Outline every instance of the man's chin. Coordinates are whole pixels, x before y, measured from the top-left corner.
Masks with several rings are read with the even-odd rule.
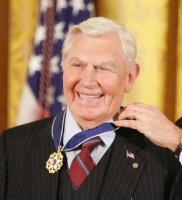
[[[88,114],[88,113],[84,115],[83,113],[79,113],[82,115],[79,115],[79,118],[85,121],[93,121],[97,120],[98,116],[94,115],[89,114],[91,115]]]

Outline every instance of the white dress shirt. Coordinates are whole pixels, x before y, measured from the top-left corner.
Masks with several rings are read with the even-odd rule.
[[[98,145],[91,153],[91,155],[96,165],[113,142],[115,138],[115,132],[113,131],[108,131],[110,132],[106,132],[101,135],[100,136],[100,137],[104,144]],[[71,114],[71,113],[68,108],[67,111],[65,121],[63,137],[63,145],[64,145],[76,134],[82,130],[76,122]],[[72,151],[66,152],[68,166],[70,169],[70,166],[74,158],[80,151],[81,150],[76,150]],[[113,121],[112,119],[108,121]]]
[[[181,151],[179,158],[179,160],[182,166],[182,153]]]

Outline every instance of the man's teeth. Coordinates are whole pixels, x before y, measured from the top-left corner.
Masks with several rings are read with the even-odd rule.
[[[101,95],[86,95],[80,94],[80,97],[83,99],[93,99],[100,98]]]

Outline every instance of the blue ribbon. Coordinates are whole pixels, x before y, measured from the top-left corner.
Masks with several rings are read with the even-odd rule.
[[[84,142],[89,139],[95,137],[104,133],[107,132],[115,130],[116,126],[114,126],[114,124],[107,122],[109,123],[105,123],[95,128],[86,130],[84,131],[82,131],[73,136],[62,149],[62,151],[68,151],[73,149],[77,147]]]
[[[66,111],[60,113],[56,116],[55,116],[52,126],[52,137],[54,141],[54,144],[57,151],[61,141],[64,130],[64,123],[65,119]]]
[[[61,150],[62,151],[69,151],[77,147],[81,144],[89,139],[105,133],[107,132],[116,130],[117,128],[114,124],[110,122],[105,122],[107,123],[104,123],[95,128],[82,131],[73,136]],[[58,147],[60,144],[62,137],[64,129],[64,124],[66,111],[65,111],[63,112],[62,112],[55,117],[52,127],[52,135],[56,149],[58,149]],[[59,123],[62,122],[62,125]]]

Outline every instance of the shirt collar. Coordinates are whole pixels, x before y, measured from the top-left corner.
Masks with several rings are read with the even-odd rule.
[[[67,108],[67,112],[66,113],[64,129],[63,140],[63,145],[64,145],[76,134],[81,131],[82,131],[82,130],[74,119],[69,109],[70,108]],[[110,144],[110,140],[114,138],[115,137],[115,133],[114,131],[110,131],[105,133],[100,136],[101,140],[103,141],[105,145]],[[109,119],[111,120],[107,120],[106,122],[113,122],[113,119]]]

